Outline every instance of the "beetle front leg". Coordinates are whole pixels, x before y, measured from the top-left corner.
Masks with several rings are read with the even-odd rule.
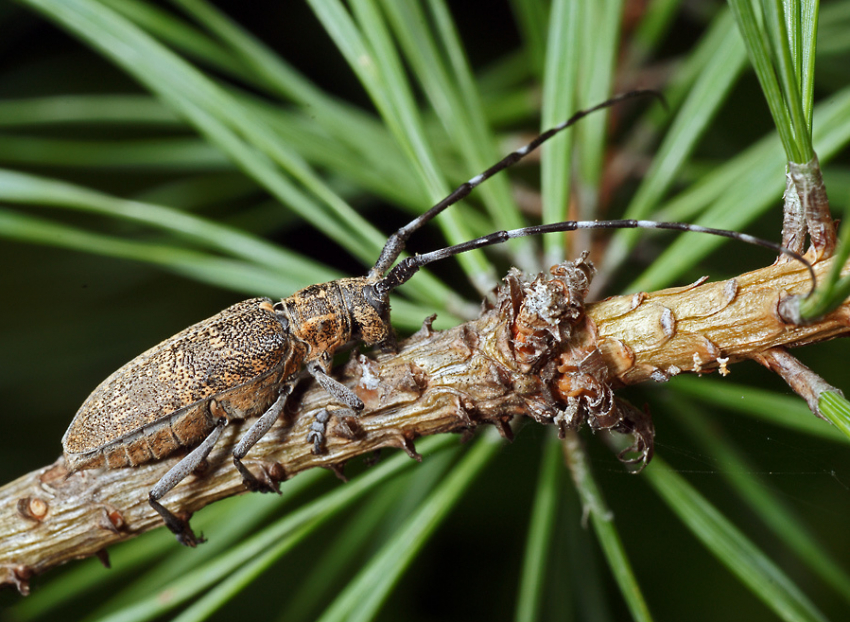
[[[175,534],[178,541],[185,546],[194,547],[199,543],[205,542],[203,537],[196,537],[190,527],[188,520],[179,518],[159,503],[160,499],[196,469],[209,454],[221,435],[227,421],[221,417],[213,430],[201,444],[181,460],[164,475],[149,493],[149,503],[160,515],[169,529]]]
[[[307,365],[307,370],[313,377],[325,390],[329,395],[337,401],[344,404],[353,410],[358,412],[363,410],[364,404],[360,398],[350,389],[327,374],[327,362],[317,360]]]
[[[354,415],[363,410],[364,404],[360,398],[351,390],[328,375],[323,367],[329,366],[329,361],[319,359],[307,365],[307,370],[329,395],[339,402],[345,404],[349,408],[335,409]],[[328,422],[331,416],[331,411],[324,409],[316,414],[308,432],[307,438],[308,442],[313,442],[314,446],[313,455],[323,454]]]
[[[325,446],[328,424],[332,416],[343,418],[343,437],[352,438],[346,434],[346,427],[351,434],[351,426],[344,419],[348,417],[354,417],[358,414],[353,410],[349,408],[339,408],[331,410],[324,408],[315,414],[309,427],[309,431],[307,435],[307,441],[312,442],[314,446],[312,452],[315,455],[322,455],[325,450]]]
[[[276,487],[266,482],[262,482],[249,471],[242,461],[248,452],[270,429],[280,416],[287,398],[292,391],[294,383],[290,382],[283,385],[281,392],[277,399],[272,405],[249,429],[239,442],[232,452],[234,465],[243,477],[243,483],[250,491],[271,492],[279,492]]]
[[[314,442],[313,455],[319,455],[322,453],[324,447],[327,429],[327,425],[330,419],[330,412],[326,409],[321,409],[314,417],[310,425],[310,430],[307,436],[307,442]]]

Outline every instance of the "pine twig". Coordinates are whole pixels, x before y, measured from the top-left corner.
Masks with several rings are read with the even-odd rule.
[[[336,375],[367,404],[361,417],[334,417],[324,455],[314,455],[306,438],[313,415],[323,407],[335,407],[323,389],[311,385],[292,399],[291,409],[250,452],[246,464],[278,482],[313,467],[326,467],[341,473],[346,460],[386,447],[401,448],[417,459],[412,440],[419,436],[469,430],[484,423],[495,424],[509,437],[511,419],[522,415],[572,431],[585,423],[595,428],[636,433],[635,448],[645,461],[651,455],[652,423],[619,406],[612,394],[617,387],[653,380],[662,381],[683,372],[728,372],[728,365],[777,347],[793,347],[850,333],[850,301],[814,324],[791,326],[779,314],[780,302],[791,294],[806,294],[810,285],[806,271],[794,263],[780,263],[728,280],[618,297],[583,306],[593,268],[583,259],[553,269],[553,274],[530,283],[513,270],[480,318],[441,333],[431,330],[429,320],[392,355],[355,356]],[[99,554],[111,545],[163,525],[148,503],[148,491],[181,456],[134,468],[86,470],[68,474],[63,457],[0,488],[0,584],[12,584],[26,594],[30,577],[70,560]],[[245,426],[227,427],[204,472],[188,479],[165,497],[163,503],[188,515],[217,500],[246,491],[229,455]],[[819,277],[828,271],[830,260],[815,265]]]

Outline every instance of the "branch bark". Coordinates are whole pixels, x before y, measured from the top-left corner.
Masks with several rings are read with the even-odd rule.
[[[278,482],[317,466],[340,471],[347,460],[383,447],[401,448],[417,459],[412,439],[426,435],[470,430],[480,424],[495,424],[509,437],[511,419],[520,415],[560,426],[563,431],[587,424],[594,428],[634,433],[638,438],[634,447],[645,460],[651,455],[652,429],[647,417],[618,404],[612,393],[618,387],[652,380],[662,381],[683,372],[728,371],[728,365],[778,347],[793,347],[850,333],[850,301],[812,325],[796,326],[786,323],[779,314],[780,302],[792,294],[807,294],[810,285],[806,271],[793,263],[780,263],[728,280],[611,298],[585,306],[583,300],[593,270],[583,258],[531,283],[512,270],[496,297],[478,319],[444,332],[433,332],[428,321],[392,355],[354,356],[336,375],[367,404],[360,417],[335,417],[330,425],[326,453],[314,456],[306,439],[315,412],[335,405],[321,388],[312,385],[294,396],[285,415],[251,451],[245,464]],[[30,577],[70,560],[98,554],[108,546],[163,525],[148,503],[148,492],[180,456],[135,468],[111,470],[95,469],[68,473],[63,457],[0,488],[0,584],[12,584],[26,594]],[[229,426],[208,460],[207,469],[186,480],[164,498],[164,504],[190,515],[216,500],[245,492],[242,482],[230,459],[230,451],[246,426]],[[819,276],[828,272],[829,259],[815,265]]]

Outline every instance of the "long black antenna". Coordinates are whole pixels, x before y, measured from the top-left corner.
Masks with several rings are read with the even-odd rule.
[[[483,172],[457,187],[452,193],[421,215],[400,229],[387,240],[375,265],[369,272],[371,279],[387,275],[375,284],[375,290],[382,298],[408,280],[424,265],[462,253],[487,246],[503,243],[510,239],[552,232],[563,232],[581,229],[620,229],[629,228],[662,229],[703,233],[729,238],[770,249],[789,256],[803,264],[809,272],[812,284],[808,297],[815,291],[817,280],[813,267],[802,255],[782,245],[746,234],[685,223],[636,220],[570,221],[532,226],[508,231],[499,231],[473,240],[402,260],[398,265],[390,269],[404,249],[407,241],[412,234],[444,210],[462,200],[476,187],[494,175],[506,169],[539,147],[543,143],[589,114],[629,99],[648,96],[656,97],[666,106],[663,95],[654,90],[636,90],[612,98],[585,110],[578,111],[564,122],[548,130],[523,147],[513,152]]]
[[[400,229],[387,240],[375,265],[369,272],[370,277],[382,276],[395,262],[404,249],[407,241],[412,234],[444,210],[462,200],[476,187],[494,175],[511,166],[536,149],[543,143],[589,114],[633,98],[650,96],[657,98],[666,105],[663,94],[652,90],[635,90],[612,98],[594,106],[577,112],[564,122],[548,130],[523,147],[513,152],[483,172],[457,187],[452,193],[421,215]],[[457,252],[464,252],[470,248]],[[518,235],[512,237],[523,237]]]
[[[507,231],[498,231],[482,237],[427,253],[406,258],[393,268],[375,287],[380,294],[385,295],[411,278],[423,266],[465,252],[484,247],[503,243],[511,239],[546,233],[572,231],[580,229],[623,229],[628,228],[661,229],[702,233],[729,238],[770,249],[778,253],[787,255],[803,264],[808,271],[812,281],[812,285],[807,297],[813,293],[816,287],[817,279],[812,265],[800,254],[779,244],[746,234],[727,230],[704,227],[687,223],[646,221],[642,220],[610,220],[606,221],[567,221],[533,226]]]

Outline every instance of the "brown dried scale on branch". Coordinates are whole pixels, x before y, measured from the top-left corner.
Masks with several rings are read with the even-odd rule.
[[[392,355],[355,356],[334,375],[362,399],[366,407],[360,416],[335,418],[329,425],[326,454],[315,455],[304,439],[316,413],[333,403],[327,393],[316,385],[295,396],[279,421],[257,445],[247,462],[274,482],[318,466],[340,470],[346,461],[384,447],[400,448],[416,459],[413,440],[419,436],[469,430],[488,422],[509,435],[512,418],[525,415],[541,423],[558,425],[562,431],[580,427],[634,433],[633,459],[641,463],[651,457],[653,430],[649,416],[614,397],[617,387],[651,380],[659,382],[683,372],[706,373],[732,362],[761,357],[766,351],[828,339],[850,332],[850,302],[810,326],[794,326],[783,321],[777,309],[784,297],[807,292],[810,279],[804,267],[784,262],[728,280],[611,298],[585,306],[583,299],[594,269],[584,257],[552,268],[551,275],[529,279],[513,270],[479,319],[443,332],[433,332],[428,321]],[[0,583],[12,584],[25,594],[31,577],[70,560],[99,554],[107,547],[163,524],[148,503],[148,490],[182,457],[178,455],[134,468],[112,470],[100,468],[69,473],[63,458],[0,488]],[[186,518],[213,501],[245,492],[240,474],[229,466],[232,448],[243,431],[239,425],[228,426],[203,469],[174,488],[172,502]],[[819,277],[827,272],[831,261],[821,261],[815,267]]]
[[[529,402],[530,415],[538,421],[557,425],[562,439],[567,430],[576,430],[586,423],[592,430],[608,430],[635,435],[635,443],[621,454],[622,459],[633,451],[637,456],[625,461],[643,466],[651,459],[654,433],[651,419],[624,402],[614,397],[609,369],[598,347],[598,338],[593,322],[584,313],[584,301],[594,269],[584,253],[576,262],[554,266],[547,277],[540,276],[530,283],[517,271],[512,269],[506,280],[506,289],[513,295],[501,297],[501,315],[509,320],[514,359],[520,371],[541,381],[536,393],[544,402]]]
[[[816,155],[808,162],[802,165],[789,160],[787,166],[785,199],[783,209],[784,216],[782,236],[782,245],[799,253],[803,252],[806,235],[810,238],[812,249],[816,259],[824,259],[832,256],[836,246],[837,239],[835,226],[830,213],[830,206],[818,159]]]

